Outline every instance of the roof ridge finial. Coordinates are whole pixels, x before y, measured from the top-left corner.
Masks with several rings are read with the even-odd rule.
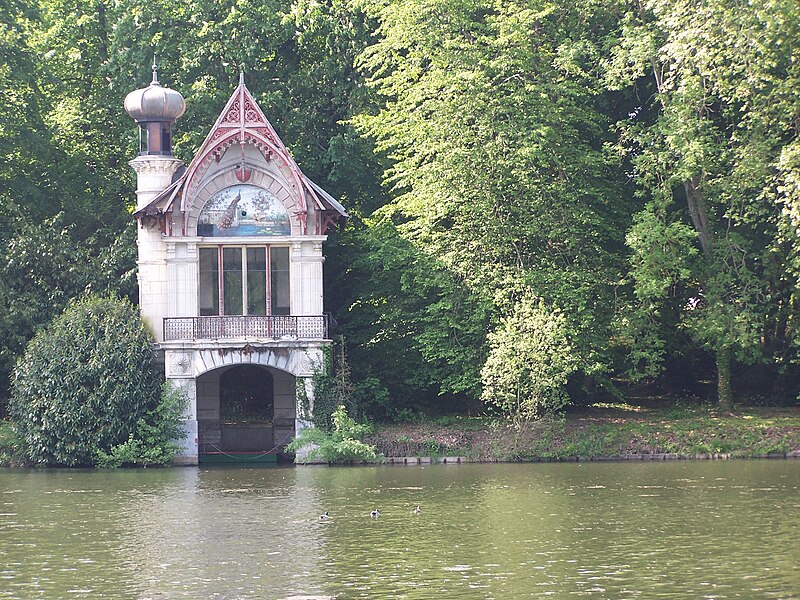
[[[245,85],[245,79],[244,68],[242,67],[240,68],[239,81],[239,85]]]
[[[151,84],[152,85],[160,85],[159,81],[158,80],[158,68],[157,61],[155,53],[154,56],[152,68],[153,78]]]

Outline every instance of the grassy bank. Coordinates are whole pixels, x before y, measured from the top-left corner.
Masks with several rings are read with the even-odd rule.
[[[741,407],[734,414],[720,413],[712,406],[644,402],[636,404],[598,404],[577,410],[572,408],[566,415],[515,425],[498,419],[462,417],[448,417],[421,423],[378,426],[366,440],[387,457],[434,457],[461,456],[470,461],[525,461],[617,458],[668,455],[684,458],[717,456],[735,458],[750,458],[791,454],[800,455],[800,407],[781,408]],[[8,421],[0,421],[0,466],[11,464],[17,441]]]
[[[380,426],[367,441],[375,445],[386,456],[463,456],[472,461],[528,461],[638,457],[645,458],[657,455],[671,455],[682,458],[720,457],[749,458],[800,453],[800,407],[786,408],[743,407],[731,414],[722,414],[711,406],[663,405],[647,402],[639,404],[597,404],[583,409],[570,411],[564,416],[548,418],[519,425],[485,418],[447,418],[425,423]]]

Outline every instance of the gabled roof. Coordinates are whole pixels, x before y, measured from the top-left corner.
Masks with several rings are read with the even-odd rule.
[[[228,101],[194,158],[183,173],[177,174],[171,185],[159,194],[147,205],[133,214],[138,218],[161,215],[179,208],[186,219],[188,203],[195,194],[206,170],[223,156],[226,150],[234,145],[255,145],[267,159],[279,161],[288,173],[297,205],[306,210],[306,196],[312,199],[318,211],[331,213],[324,223],[328,224],[349,216],[345,208],[329,194],[303,174],[246,86],[242,74],[237,88]]]

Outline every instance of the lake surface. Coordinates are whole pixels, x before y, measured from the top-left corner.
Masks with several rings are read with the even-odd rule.
[[[665,598],[800,598],[800,460],[710,462],[521,464],[351,467],[189,468],[159,470],[79,471],[0,471],[0,598],[520,598],[524,597]],[[377,507],[382,513],[376,520],[368,513]],[[318,518],[326,509],[332,517],[326,522]]]

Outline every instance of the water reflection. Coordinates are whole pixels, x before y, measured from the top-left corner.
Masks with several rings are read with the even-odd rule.
[[[418,467],[187,469],[97,472],[93,471],[0,472],[0,597],[259,598],[321,597],[346,598],[503,598],[579,595],[601,598],[678,597],[715,598],[798,597],[800,578],[796,565],[800,519],[800,461],[733,461],[720,463],[480,465]],[[377,507],[382,513],[376,520],[368,513]],[[332,518],[321,522],[319,515],[327,510]]]

